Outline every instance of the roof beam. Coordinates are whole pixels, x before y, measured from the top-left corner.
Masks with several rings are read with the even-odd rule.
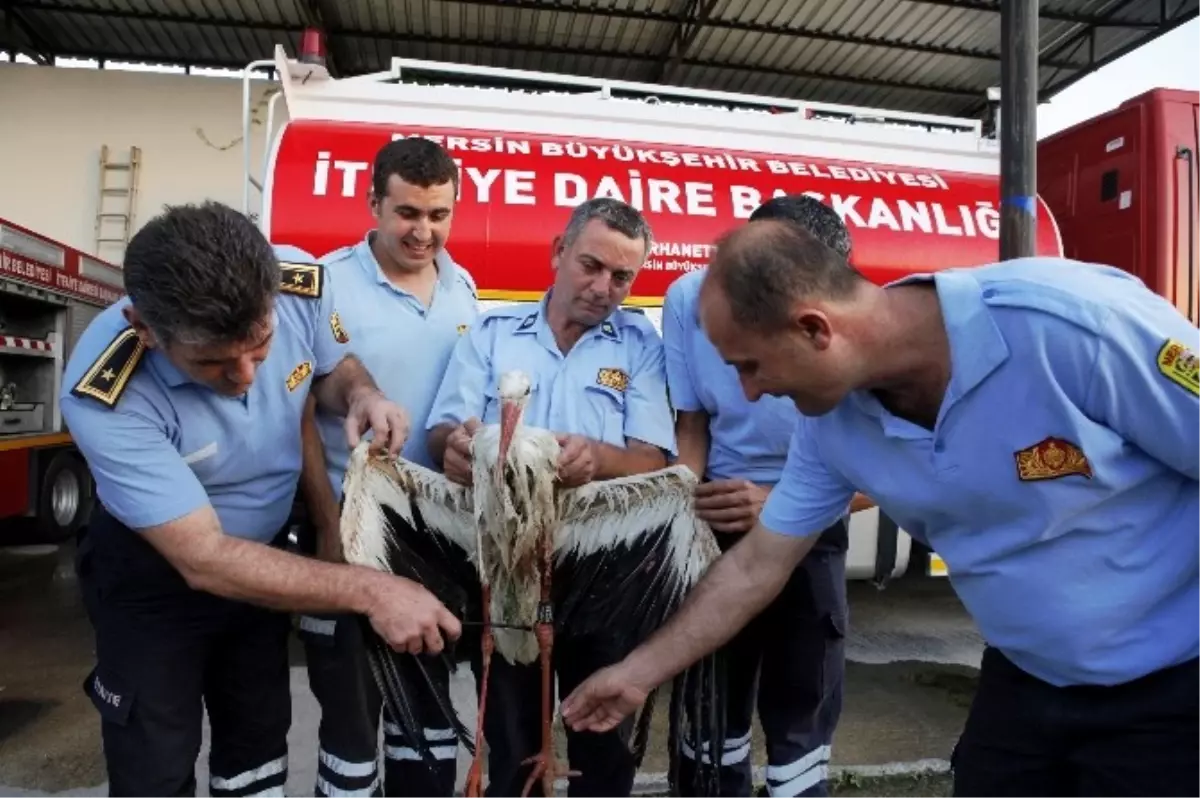
[[[778,27],[762,23],[708,18],[703,26],[715,29],[776,36],[885,48],[943,56],[951,56],[1000,63],[1001,57],[999,53],[963,48],[931,45],[847,34],[836,34],[805,27]],[[542,0],[452,0],[460,4],[507,9],[565,13],[675,25],[678,20],[677,15],[645,9],[581,6],[566,2],[546,2]],[[1075,68],[1069,64],[1046,64],[1042,65]],[[954,5],[953,0],[945,0],[946,4]]]
[[[688,0],[676,26],[657,72],[656,83],[668,84],[672,81],[681,61],[685,57],[715,8],[718,0]]]
[[[898,50],[940,56],[948,56],[999,63],[1001,57],[999,53],[845,34],[837,34],[806,28],[779,28],[767,24],[715,19],[710,16],[703,25],[708,28]],[[118,9],[64,7],[45,0],[12,0],[14,6],[38,11],[165,24],[187,24],[240,29],[296,33],[300,30],[292,26],[230,20],[206,20],[185,15],[164,13],[141,13]],[[488,7],[577,14],[596,17],[643,21],[678,26],[677,15],[648,10],[602,7],[583,7],[539,0],[453,0],[458,3]],[[326,30],[327,35],[367,37],[370,31]],[[1053,63],[1042,60],[1041,65],[1065,69],[1076,69],[1080,65],[1066,62]]]
[[[1138,29],[1154,29],[1157,24],[1138,21],[1126,21],[1115,19],[1110,15],[1097,15],[1055,11],[1039,8],[1038,18],[1042,20],[1103,27],[1124,27]],[[1000,14],[1002,4],[997,0],[905,0],[910,3],[946,7],[957,9]]]
[[[25,52],[36,62],[41,65],[49,65],[54,63],[54,49],[13,6],[16,5],[10,0],[6,0],[0,7],[4,13],[5,22],[9,34],[7,38],[11,45]],[[27,41],[28,45],[22,45],[14,34],[18,29]]]

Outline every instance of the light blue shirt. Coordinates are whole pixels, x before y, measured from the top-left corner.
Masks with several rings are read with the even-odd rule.
[[[335,311],[332,294],[312,258],[306,255],[307,267],[284,266],[283,283],[320,296],[280,293],[273,308],[274,338],[249,390],[243,397],[225,397],[185,377],[158,349],[145,349],[121,312],[130,303],[127,296],[100,313],[84,331],[65,369],[61,396],[62,414],[95,479],[99,499],[117,520],[135,530],[167,523],[211,504],[227,535],[269,543],[283,527],[291,510],[301,466],[300,421],[305,399],[315,379],[332,371],[347,351],[332,335],[330,320]],[[297,249],[276,248],[285,260],[299,261]]]
[[[956,590],[986,639],[1025,671],[1054,685],[1121,683],[1198,656],[1200,617],[1198,490],[1200,415],[1196,383],[1200,330],[1135,278],[1116,269],[1057,259],[1033,258],[909,278],[935,281],[951,346],[951,379],[933,432],[890,415],[869,392],[855,392],[824,417],[801,418],[783,477],[764,506],[760,521],[778,534],[815,533],[844,511],[856,488],[873,498],[885,513],[943,557]]]
[[[678,411],[704,411],[709,417],[710,444],[705,477],[712,479],[746,479],[757,483],[772,485],[778,481],[786,462],[788,446],[799,415],[794,403],[787,397],[764,396],[753,403],[746,399],[735,368],[725,362],[705,334],[698,318],[698,298],[705,271],[686,273],[671,284],[665,296],[663,312],[663,335],[671,405]]]
[[[456,346],[427,423],[429,430],[442,423],[460,424],[474,416],[486,424],[499,422],[498,382],[503,372],[521,370],[531,379],[532,388],[522,423],[564,434],[578,434],[616,446],[625,446],[627,438],[648,443],[675,455],[675,440],[671,412],[667,400],[662,339],[644,314],[618,308],[608,319],[585,333],[566,355],[562,354],[545,319],[547,294],[539,304],[506,306],[486,312]]]
[[[467,271],[456,264],[444,250],[436,255],[438,274],[430,307],[426,308],[418,298],[392,284],[380,267],[370,248],[371,234],[356,246],[339,249],[322,258],[330,283],[335,287],[343,326],[350,350],[364,363],[385,395],[408,412],[412,427],[401,456],[429,468],[435,467],[427,449],[425,423],[456,341],[471,327],[479,313],[475,284]],[[317,424],[326,454],[327,471],[336,498],[340,500],[345,469],[349,454],[342,417],[318,412]]]

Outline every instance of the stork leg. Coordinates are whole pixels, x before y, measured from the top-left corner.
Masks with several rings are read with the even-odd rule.
[[[480,695],[478,708],[475,753],[469,770],[464,788],[464,797],[469,798],[482,798],[482,766],[485,712],[489,680],[490,661],[494,648],[494,643],[490,621],[490,585],[484,584],[482,588],[482,670]]]
[[[553,672],[552,657],[554,636],[553,627],[553,607],[551,599],[552,546],[550,538],[551,531],[547,530],[542,534],[539,544],[539,553],[542,564],[541,585],[541,594],[535,633],[539,644],[542,684],[542,749],[540,753],[523,761],[522,764],[534,763],[533,768],[522,790],[522,798],[529,796],[534,783],[540,779],[542,783],[542,794],[547,798],[554,795],[554,782],[557,777],[582,775],[577,771],[571,771],[566,763],[557,760],[553,748]]]

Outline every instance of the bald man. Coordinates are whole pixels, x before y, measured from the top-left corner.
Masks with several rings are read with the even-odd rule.
[[[641,704],[648,691],[727,640],[773,598],[824,528],[845,512],[857,488],[947,562],[955,589],[987,642],[976,699],[953,758],[956,795],[1196,794],[1198,788],[1200,603],[1200,368],[1200,330],[1131,275],[1109,267],[1060,259],[1032,258],[910,277],[880,288],[847,269],[837,255],[796,225],[762,220],[723,237],[700,292],[700,321],[722,358],[737,369],[746,396],[788,395],[801,412],[782,477],[768,498],[753,530],[717,562],[673,621],[620,663],[594,675],[564,701],[564,719],[570,728],[605,730]]]

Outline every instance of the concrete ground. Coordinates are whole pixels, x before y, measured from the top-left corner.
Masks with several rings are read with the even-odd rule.
[[[850,583],[851,616],[845,706],[833,748],[836,794],[946,795],[948,782],[944,772],[974,691],[982,642],[945,580],[902,579],[882,591],[863,583]],[[0,745],[0,795],[106,794],[105,776],[97,716],[80,687],[92,664],[92,632],[81,606],[68,547],[61,548],[0,548]],[[320,712],[310,694],[298,646],[291,677],[294,703],[288,795],[312,794],[315,773],[315,741]],[[638,780],[638,792],[655,793],[662,788],[665,768],[665,710],[659,710],[653,742]],[[474,728],[474,684],[468,668],[455,680],[455,702],[469,728]],[[207,794],[206,748],[197,764],[200,794]],[[756,729],[755,763],[764,764],[760,735]],[[464,777],[469,761],[460,753],[459,779]]]

